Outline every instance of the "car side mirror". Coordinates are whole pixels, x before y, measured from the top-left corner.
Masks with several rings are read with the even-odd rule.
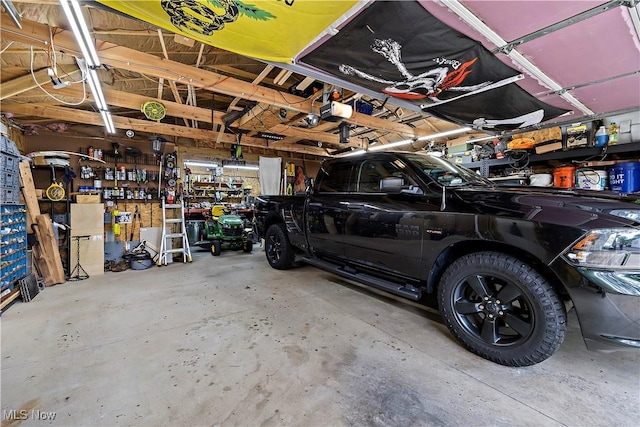
[[[404,185],[404,179],[397,177],[387,177],[380,180],[379,187],[381,191],[393,193],[394,192],[399,193],[402,189]]]

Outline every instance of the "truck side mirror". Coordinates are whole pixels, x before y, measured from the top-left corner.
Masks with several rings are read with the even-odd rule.
[[[387,192],[395,192],[399,193],[404,185],[404,179],[400,177],[392,177],[381,178],[379,186],[380,190]]]

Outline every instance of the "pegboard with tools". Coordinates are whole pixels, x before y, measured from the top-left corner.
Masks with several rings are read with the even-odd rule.
[[[169,204],[177,203],[181,200],[183,191],[182,184],[180,178],[180,168],[178,165],[178,159],[177,152],[174,152],[164,155],[162,161],[159,186],[161,189],[162,198]]]

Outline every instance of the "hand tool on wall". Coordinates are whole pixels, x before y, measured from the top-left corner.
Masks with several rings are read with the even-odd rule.
[[[138,205],[136,205],[132,220],[131,225],[130,241],[133,241],[134,232],[135,228],[136,220],[137,219],[139,230],[142,226],[141,219],[141,217]]]
[[[140,149],[135,147],[127,147],[126,150],[126,154],[134,159],[134,173],[135,183],[139,182],[139,174],[137,166],[137,160],[138,158],[142,153]]]

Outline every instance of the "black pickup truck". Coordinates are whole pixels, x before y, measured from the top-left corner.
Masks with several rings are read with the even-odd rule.
[[[553,354],[564,340],[568,309],[575,308],[586,345],[591,350],[610,351],[640,347],[640,199],[607,192],[530,187],[500,187],[468,170],[428,154],[378,152],[324,161],[313,186],[302,196],[258,196],[256,214],[258,233],[264,239],[267,262],[275,269],[288,269],[299,260],[352,280],[413,300],[419,300],[426,294],[437,293],[438,308],[451,332],[469,350],[489,360],[509,366],[525,366],[541,362]]]

